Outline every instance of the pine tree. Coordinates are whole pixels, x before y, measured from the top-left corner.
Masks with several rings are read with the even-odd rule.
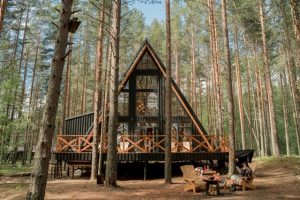
[[[111,83],[110,84],[110,94],[109,111],[108,134],[108,144],[106,168],[105,185],[107,187],[116,187],[117,183],[116,184],[117,176],[117,164],[118,160],[117,153],[117,122],[118,100],[118,87],[119,71],[119,67],[120,33],[121,8],[121,0],[113,0],[112,17],[113,15],[110,33],[111,37],[110,42],[112,54],[110,78]]]
[[[63,71],[66,55],[66,51],[69,29],[69,24],[71,16],[71,11],[73,0],[62,0],[62,7],[60,13],[60,18],[56,40],[54,56],[52,62],[52,69],[50,77],[46,100],[45,108],[43,114],[40,132],[38,141],[36,145],[34,160],[34,167],[33,167],[31,183],[27,195],[27,199],[44,199],[47,179],[48,173],[49,162],[51,157],[51,152],[52,140],[55,127],[55,119],[57,111],[58,106],[58,102],[60,94],[60,89],[62,78]]]
[[[231,62],[230,56],[229,39],[228,34],[227,15],[226,4],[226,0],[222,0],[222,14],[224,41],[224,54],[227,71],[226,76],[227,83],[226,84],[226,88],[228,99],[228,126],[229,148],[229,157],[228,174],[231,175],[233,174],[235,167],[235,120],[234,107],[233,90]]]
[[[165,176],[164,174],[165,179],[165,183],[171,183],[172,181],[172,170],[171,149],[171,109],[172,109],[171,105],[172,101],[171,96],[171,37],[170,16],[170,2],[171,1],[167,0],[165,1],[166,5],[166,57],[166,72],[165,93],[165,144]]]

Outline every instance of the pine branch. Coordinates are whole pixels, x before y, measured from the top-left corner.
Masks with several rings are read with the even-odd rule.
[[[90,15],[86,13],[85,14],[85,15],[93,19],[94,20],[99,21],[97,22],[103,23],[107,26],[111,28],[111,25],[104,21],[97,19]]]
[[[58,25],[52,21],[51,22],[58,30]]]
[[[89,0],[90,3],[94,6],[100,11],[109,16],[112,18],[114,17],[109,13],[108,13],[104,10],[97,6],[93,1]],[[99,4],[102,6],[103,6],[103,4]]]
[[[81,9],[77,10],[71,12],[72,15],[76,13],[81,11]]]
[[[72,52],[72,48],[71,50],[70,48],[66,54],[62,59],[63,60]]]

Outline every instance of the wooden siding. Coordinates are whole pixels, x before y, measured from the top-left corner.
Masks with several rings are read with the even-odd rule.
[[[94,113],[92,112],[90,113],[89,113],[81,115],[66,119],[65,124],[63,135],[86,135],[93,126],[93,121]]]

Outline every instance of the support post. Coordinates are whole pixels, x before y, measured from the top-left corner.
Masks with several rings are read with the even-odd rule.
[[[147,166],[148,162],[146,160],[144,163],[144,181],[146,181],[147,175]]]

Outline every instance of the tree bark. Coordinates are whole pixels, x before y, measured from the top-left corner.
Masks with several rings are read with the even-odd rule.
[[[195,30],[194,19],[192,23],[191,21],[191,44],[192,42],[191,49],[191,64],[192,68],[191,75],[191,95],[193,106],[194,111],[195,109],[196,115],[198,114],[197,101],[196,83],[196,76],[195,55]]]
[[[235,57],[236,74],[238,97],[239,114],[240,120],[241,135],[242,145],[242,149],[246,149],[247,148],[246,141],[245,124],[244,120],[243,101],[242,85],[241,76],[241,71],[239,50],[238,35],[238,29],[236,20],[235,19],[234,26],[234,39]]]
[[[0,35],[1,37],[1,33],[3,28],[4,21],[4,17],[6,10],[7,4],[7,0],[0,0]]]
[[[298,65],[300,69],[300,18],[298,9],[299,7],[299,1],[297,0],[290,0],[291,13],[293,21],[294,31],[297,43],[298,53]]]
[[[290,145],[289,141],[288,126],[289,128],[288,119],[287,103],[286,96],[287,94],[285,88],[285,82],[283,82],[283,76],[285,76],[286,75],[281,73],[280,76],[280,82],[282,94],[282,104],[283,112],[284,124],[286,147],[286,155],[290,156]]]
[[[250,74],[251,69],[250,65],[250,61],[248,53],[247,53],[246,57],[247,67],[246,80],[247,78],[247,89],[248,111],[248,119],[249,117],[248,123],[249,135],[251,136],[250,141],[250,148],[254,149],[253,144],[253,134],[251,134],[253,129],[252,122],[252,111],[251,104],[252,106],[251,97],[253,92],[252,89],[252,78]],[[244,34],[243,33],[243,38],[245,49],[248,49],[246,39]],[[255,105],[255,101],[253,101],[253,105]],[[257,128],[255,132],[257,133]],[[255,124],[254,127],[256,128]],[[253,132],[254,134],[254,131]]]
[[[83,76],[82,80],[81,97],[81,105],[80,110],[81,114],[86,112],[86,93],[87,83],[87,79],[88,57],[88,42],[86,37],[85,42],[84,52],[83,59]]]
[[[100,82],[101,84],[102,71],[103,49],[104,30],[103,23],[105,19],[104,17],[105,1],[106,0],[102,0],[102,11],[100,11],[98,34],[97,42],[96,57],[96,63],[95,70],[96,68],[95,78],[95,82],[94,103],[94,118],[93,139],[92,160],[91,178],[89,179],[94,180],[97,178],[98,166],[97,168],[98,163],[98,159],[99,157],[97,156],[99,139],[100,127],[99,128],[100,106],[101,102],[100,101],[101,89]]]
[[[265,70],[266,82],[266,88],[268,105],[268,109],[270,122],[271,138],[272,150],[272,154],[276,157],[280,156],[279,146],[278,141],[278,137],[276,123],[276,118],[274,106],[273,97],[273,92],[271,79],[270,75],[270,71],[267,44],[265,32],[265,23],[264,4],[264,0],[260,0],[260,14],[261,30],[262,36],[263,54],[264,66]]]
[[[227,79],[226,87],[228,99],[228,125],[229,147],[229,160],[228,171],[228,175],[232,175],[235,169],[235,135],[234,104],[233,94],[232,77],[231,63],[230,54],[229,41],[228,32],[227,17],[226,4],[226,0],[222,0],[222,16],[224,40],[224,53],[225,61],[227,69],[227,76],[226,81]]]
[[[120,36],[121,4],[121,0],[114,0],[113,3],[112,15],[113,15],[112,23],[110,33],[111,37],[110,42],[112,53],[111,71],[110,82],[111,80],[110,87],[110,97],[109,108],[108,141],[108,145],[106,165],[105,187],[116,187],[117,183],[116,184],[117,174],[117,164],[118,160],[117,155],[117,128],[118,124],[117,120],[118,104],[118,93],[119,71],[119,54]]]
[[[69,88],[70,82],[70,78],[71,58],[72,44],[70,44],[69,49],[70,52],[67,57],[67,61],[65,73],[64,89],[63,96],[62,113],[60,123],[60,127],[59,134],[63,134],[64,133],[65,121],[65,120],[67,116],[67,111],[69,106],[68,105],[69,93],[70,87]],[[70,43],[72,43],[73,38],[71,34],[70,35]]]
[[[21,51],[21,55],[19,64],[18,68],[18,72],[17,77],[18,75],[18,81],[15,88],[13,102],[12,110],[11,115],[11,120],[13,120],[15,116],[15,111],[16,107],[17,99],[20,101],[19,104],[18,114],[18,118],[21,118],[22,114],[22,110],[23,102],[22,94],[19,96],[22,98],[18,99],[19,87],[19,81],[21,81],[22,65],[24,57],[24,53],[26,36],[27,32],[29,16],[29,6],[27,6],[27,12],[25,22],[25,26],[23,34],[22,44]],[[19,142],[20,133],[16,131],[14,134],[14,148],[13,153],[12,164],[15,164],[16,162],[16,155]]]
[[[111,68],[109,67],[111,63],[111,57],[112,53],[110,49],[111,49],[109,40],[109,36],[108,38],[106,56],[106,64],[105,77],[103,77],[105,83],[104,96],[104,101],[102,101],[102,113],[103,119],[101,128],[100,141],[99,163],[98,174],[101,175],[103,174],[102,164],[103,160],[102,153],[105,145],[104,140],[105,142],[105,137],[107,133],[107,118],[108,106],[109,102],[108,98],[110,94],[109,92],[110,84],[110,79],[107,77],[110,77],[110,72]]]
[[[267,152],[264,150],[266,149],[264,139],[265,139],[264,134],[265,136],[265,128],[263,127],[266,127],[265,121],[264,105],[264,101],[263,88],[261,78],[261,73],[258,64],[256,64],[255,68],[256,88],[256,94],[257,104],[258,114],[259,128],[260,144],[259,148],[260,156],[265,156]],[[253,53],[255,58],[255,62],[258,63],[256,52],[256,48],[255,47]]]
[[[297,86],[297,72],[293,55],[291,47],[292,45],[288,24],[285,8],[285,1],[283,0],[281,2],[281,9],[284,22],[285,40],[286,57],[287,61],[288,74],[289,84],[291,88],[292,99],[293,105],[293,112],[294,112],[293,116],[295,123],[295,127],[297,139],[298,151],[299,156],[300,154],[300,95],[299,90]],[[297,3],[293,0],[290,1],[292,2]],[[297,17],[292,17],[295,18]]]
[[[66,96],[66,101],[65,116],[66,118],[70,117],[71,97],[71,87],[72,79],[71,81],[72,74],[71,76],[72,71],[71,71],[73,51],[73,45],[72,47],[73,39],[73,34],[70,34],[69,41],[69,53],[67,59],[67,77],[66,85],[67,89],[65,94]]]
[[[52,62],[52,69],[49,82],[46,99],[45,108],[43,112],[43,116],[38,141],[36,145],[34,160],[34,167],[33,167],[31,183],[27,195],[27,199],[44,199],[45,195],[46,184],[48,175],[48,171],[49,163],[51,156],[51,150],[53,135],[55,127],[55,120],[57,112],[61,84],[65,58],[68,36],[69,23],[71,15],[71,11],[73,0],[62,0],[62,9],[60,13],[60,18],[56,40],[54,55]]]
[[[27,78],[28,66],[29,56],[30,52],[29,54],[29,50],[27,47],[26,54],[26,59],[24,68],[24,72],[21,90],[20,103],[20,109],[22,109],[24,103],[24,99],[26,95],[25,89],[26,85]],[[26,163],[26,153],[27,149],[25,148],[24,148],[22,160],[22,165],[24,166]],[[23,146],[25,147],[28,140],[28,134],[25,130]]]
[[[215,115],[214,116],[214,123],[216,123],[215,129],[214,131],[216,135],[217,139],[218,137],[223,135],[223,122],[222,101],[222,97],[221,76],[221,72],[219,62],[218,42],[217,39],[218,38],[216,21],[215,16],[215,1],[213,0],[207,0],[207,1],[209,12],[210,35],[211,55],[211,60],[213,68],[212,81],[213,90],[214,98],[213,96],[214,103],[213,101]]]
[[[81,60],[80,57],[81,53],[80,52],[80,46],[78,46],[77,63],[77,64],[75,72],[75,85],[73,93],[74,94],[73,107],[73,115],[77,115],[78,111],[77,106],[78,108],[79,98],[79,77],[80,61]]]
[[[172,170],[171,149],[171,108],[172,110],[171,103],[172,103],[171,96],[171,35],[170,14],[170,2],[171,1],[167,0],[165,1],[166,5],[166,72],[165,93],[165,138],[165,163],[164,176],[164,180],[165,184],[169,184],[172,183]]]
[[[16,61],[16,55],[18,50],[19,42],[20,29],[22,21],[23,15],[23,10],[22,8],[21,13],[18,22],[16,33],[14,46],[14,50],[12,55],[11,64],[15,63]],[[14,102],[8,102],[7,105],[7,111],[6,115],[8,119],[10,117],[12,121],[12,117],[14,116],[14,108],[15,110]],[[14,75],[16,69],[15,67],[16,65],[14,64],[12,68],[11,66],[11,70],[9,76],[10,77]],[[9,93],[12,93],[11,89],[10,88]],[[10,104],[13,103],[13,105]]]
[[[36,71],[38,58],[39,51],[41,38],[41,33],[39,33],[37,41],[34,63],[32,71],[31,84],[29,95],[28,117],[28,120],[26,130],[26,134],[27,138],[25,138],[26,140],[24,144],[24,148],[23,163],[26,163],[26,161],[30,161],[31,153],[31,142],[30,142],[33,136],[32,131],[33,115],[32,117],[33,109],[33,94],[35,90]]]
[[[180,73],[180,56],[178,37],[178,33],[174,36],[176,36],[175,39],[175,46],[174,44],[175,50],[175,66],[176,70],[175,71],[176,83],[180,89],[181,78]]]

